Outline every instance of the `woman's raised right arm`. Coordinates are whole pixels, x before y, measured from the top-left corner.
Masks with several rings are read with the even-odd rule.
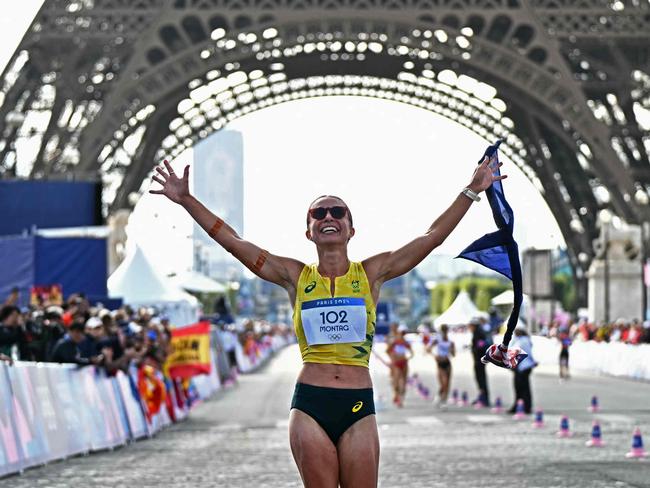
[[[208,209],[189,192],[189,165],[185,167],[182,178],[177,176],[168,162],[164,161],[165,168],[156,167],[157,174],[151,178],[162,186],[162,190],[149,190],[150,193],[164,195],[172,201],[182,206],[199,225],[219,244],[255,274],[261,278],[284,287],[291,295],[305,264],[293,259],[274,255],[254,244],[240,237],[235,230]]]

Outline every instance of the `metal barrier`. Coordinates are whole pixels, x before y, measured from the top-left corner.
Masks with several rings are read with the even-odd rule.
[[[650,345],[646,344],[634,345],[619,343],[611,343],[591,341],[581,342],[576,340],[570,348],[570,368],[595,373],[650,381]],[[556,339],[533,336],[533,353],[537,361],[542,364],[557,365],[560,351],[560,345]]]
[[[27,468],[76,455],[115,447],[154,434],[164,427],[187,416],[189,412],[188,403],[178,381],[163,378],[160,373],[156,373],[165,386],[168,400],[156,414],[148,417],[137,387],[137,370],[133,369],[127,374],[119,371],[116,376],[108,377],[102,369],[89,366],[81,368],[67,364],[18,362],[11,366],[0,362],[0,476],[20,472]],[[294,339],[276,336],[264,340],[253,353],[245,354],[240,344],[236,344],[236,355],[240,372],[251,372],[263,364],[279,349]],[[219,364],[223,362],[224,353],[215,337],[211,351],[211,374],[192,377],[192,390],[198,399],[206,399],[221,388]]]
[[[169,410],[177,421],[187,415],[187,403],[178,399],[179,391],[170,380],[166,388],[170,404],[163,404],[158,413],[147,419],[141,399],[132,377],[120,371],[116,376],[108,377],[100,368],[58,364],[18,362],[12,366],[0,364],[0,476],[21,471],[29,467],[79,454],[120,446],[139,438],[152,435],[172,422]],[[200,398],[206,398],[221,387],[214,367],[212,373],[200,378],[197,390]]]

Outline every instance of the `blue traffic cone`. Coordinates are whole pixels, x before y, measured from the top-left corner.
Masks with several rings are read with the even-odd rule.
[[[495,400],[494,406],[491,410],[492,413],[502,413],[503,411],[502,401],[500,396],[497,396]]]
[[[417,383],[417,389],[419,394],[425,399],[429,399],[430,394],[429,390],[422,382],[418,380]]]
[[[593,421],[591,436],[591,439],[585,443],[587,447],[600,447],[604,446],[604,442],[602,441],[602,437],[601,428],[597,420]]]
[[[453,405],[458,405],[459,403],[459,394],[458,389],[453,389],[452,392],[451,399],[450,403]]]
[[[590,405],[589,410],[591,413],[595,413],[599,411],[600,410],[599,405],[598,397],[594,395],[595,396],[592,396]]]
[[[518,399],[516,405],[515,412],[513,416],[514,420],[521,420],[525,418],[526,418],[524,403],[523,399]]]
[[[643,458],[648,456],[647,452],[644,448],[642,437],[639,427],[636,427],[633,433],[633,438],[632,447],[630,451],[626,455],[627,458]]]
[[[461,405],[463,406],[467,406],[469,405],[468,394],[466,391],[463,391],[461,395]]]
[[[560,429],[556,434],[557,436],[561,438],[566,438],[571,437],[574,435],[573,434],[570,430],[568,417],[564,414],[561,419],[560,425]]]
[[[543,411],[539,408],[535,413],[535,419],[533,423],[533,427],[536,428],[543,428],[544,426]]]

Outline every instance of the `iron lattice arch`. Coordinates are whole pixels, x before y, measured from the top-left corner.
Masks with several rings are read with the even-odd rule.
[[[536,185],[552,209],[567,243],[576,275],[580,279],[594,254],[592,243],[597,234],[596,213],[606,206],[631,224],[650,220],[648,209],[650,186],[650,121],[650,6],[647,0],[189,0],[46,0],[3,74],[0,95],[0,173],[3,178],[58,178],[103,179],[105,208],[110,212],[130,206],[156,162],[166,156],[173,156],[246,113],[295,99],[324,96],[367,96],[410,104],[448,117],[488,139],[504,138],[506,153]]]

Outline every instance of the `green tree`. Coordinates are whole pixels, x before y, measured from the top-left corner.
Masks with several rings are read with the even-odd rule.
[[[430,292],[431,296],[430,313],[437,315],[442,313],[442,303],[444,291],[444,285],[438,284]]]
[[[555,299],[560,301],[564,310],[574,312],[576,309],[576,287],[572,276],[565,274],[556,274],[553,278],[553,294]]]
[[[443,312],[449,308],[455,299],[459,292],[459,287],[458,282],[451,282],[445,284],[443,291],[443,296],[441,306]]]
[[[465,290],[476,305],[479,310],[487,311],[490,306],[490,300],[495,296],[510,288],[510,283],[504,279],[469,276],[468,276],[436,285],[431,291],[431,314],[438,315],[444,312],[453,302],[456,298],[460,290]]]
[[[490,288],[486,287],[480,287],[477,292],[474,302],[479,310],[486,311],[490,308],[490,300],[494,295],[490,295]]]

